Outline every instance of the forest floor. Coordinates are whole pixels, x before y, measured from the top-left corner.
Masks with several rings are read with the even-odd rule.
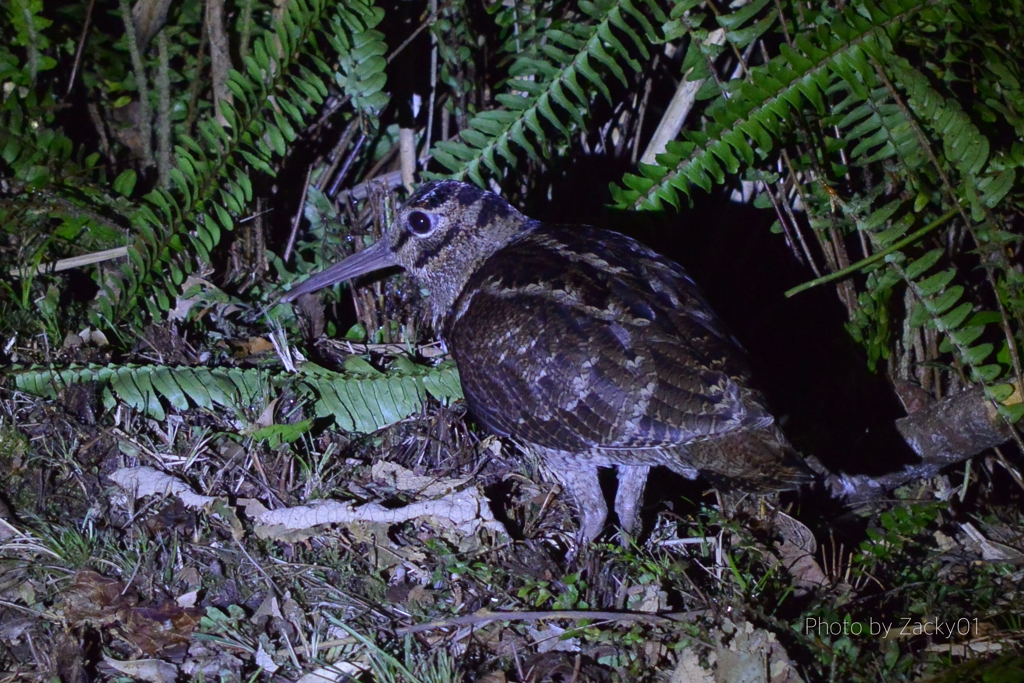
[[[399,681],[409,682],[774,681],[1021,680],[1024,615],[1021,489],[993,455],[977,458],[969,468],[899,490],[887,501],[854,511],[809,492],[768,499],[719,495],[704,484],[656,476],[649,489],[643,536],[623,545],[612,526],[599,543],[578,547],[572,507],[550,477],[512,445],[477,432],[460,401],[447,406],[431,398],[417,414],[368,436],[353,436],[308,418],[286,392],[238,411],[167,407],[165,419],[152,419],[109,397],[96,382],[60,387],[55,401],[7,387],[0,404],[0,681],[40,680]],[[69,336],[62,348],[13,348],[23,363],[109,363],[97,341]],[[200,357],[176,327],[151,328],[136,357],[173,366]],[[221,364],[255,368],[277,362],[270,342],[252,338],[210,350]],[[371,363],[384,367],[391,356],[370,355]]]

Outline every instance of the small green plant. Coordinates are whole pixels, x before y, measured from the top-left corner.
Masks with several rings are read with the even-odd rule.
[[[915,504],[901,505],[881,513],[879,520],[880,527],[871,527],[866,530],[867,540],[861,543],[860,552],[854,558],[855,565],[863,572],[871,572],[882,562],[891,562],[899,558],[905,559],[908,548],[920,542],[920,537],[938,516],[938,503]],[[911,573],[919,569],[912,564],[905,569]]]
[[[560,581],[528,580],[525,586],[519,589],[518,596],[534,608],[543,606],[555,610],[566,610],[589,609],[589,604],[585,598],[587,590],[587,582],[577,573],[564,575]]]

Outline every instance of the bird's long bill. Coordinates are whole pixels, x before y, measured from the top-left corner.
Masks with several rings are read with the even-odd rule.
[[[394,255],[385,239],[381,239],[369,247],[354,254],[325,270],[312,276],[283,296],[281,301],[290,302],[301,296],[352,278],[384,268],[395,265]]]

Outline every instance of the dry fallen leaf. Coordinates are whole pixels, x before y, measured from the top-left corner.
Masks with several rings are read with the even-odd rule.
[[[775,545],[775,549],[783,565],[793,578],[798,588],[808,590],[828,585],[828,579],[815,558],[817,543],[810,529],[794,518],[777,510],[773,522],[774,528],[778,530],[783,540]]]
[[[88,624],[98,628],[113,628],[116,635],[148,655],[154,655],[172,648],[187,645],[199,621],[199,613],[196,609],[182,607],[169,599],[157,605],[140,605],[136,592],[121,582],[87,570],[78,573],[63,594],[62,606],[63,616],[69,626]]]
[[[159,660],[151,659],[128,661],[118,661],[104,655],[103,661],[106,665],[119,672],[133,678],[151,683],[175,683],[178,673],[178,666]]]

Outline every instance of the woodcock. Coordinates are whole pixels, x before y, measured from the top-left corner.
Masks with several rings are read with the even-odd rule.
[[[684,269],[622,234],[587,227],[546,225],[523,215],[497,195],[458,181],[427,182],[413,195],[378,242],[300,284],[283,297],[283,301],[389,266],[402,266],[417,285],[428,290],[429,317],[456,362],[469,410],[483,426],[535,453],[576,500],[584,543],[595,539],[604,527],[608,511],[598,478],[598,468],[617,467],[618,482],[614,508],[626,533],[637,533],[643,490],[651,467],[664,466],[690,479],[703,474],[718,486],[758,493],[793,489],[809,479],[809,473],[769,414],[762,395],[753,388],[742,350],[724,328]]]

